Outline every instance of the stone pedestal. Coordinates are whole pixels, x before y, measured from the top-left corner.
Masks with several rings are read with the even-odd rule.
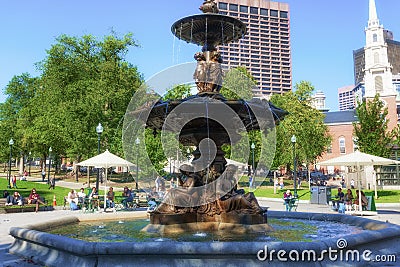
[[[150,233],[156,233],[165,234],[178,233],[202,231],[227,231],[238,234],[267,232],[273,230],[267,223],[267,214],[242,214],[235,212],[216,214],[212,216],[211,215],[192,212],[193,213],[175,214],[166,214],[150,213],[150,224],[141,230]]]

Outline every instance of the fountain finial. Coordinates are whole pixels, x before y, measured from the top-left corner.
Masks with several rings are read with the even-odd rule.
[[[204,13],[214,13],[218,14],[219,12],[219,10],[216,3],[215,4],[214,0],[205,0],[203,4],[202,5],[199,9]]]

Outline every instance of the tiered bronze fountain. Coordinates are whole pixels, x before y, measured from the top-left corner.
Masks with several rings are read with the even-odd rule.
[[[240,21],[224,16],[216,14],[217,9],[214,1],[205,1],[202,7],[204,14],[184,18],[173,25],[173,32],[182,39],[203,45],[203,52],[195,55],[199,62],[195,73],[195,80],[199,89],[199,94],[182,100],[158,101],[151,109],[147,109],[150,115],[147,120],[140,120],[140,124],[156,130],[178,130],[180,143],[197,147],[192,164],[182,167],[182,172],[186,177],[183,181],[185,186],[170,191],[156,211],[150,214],[151,223],[144,230],[150,232],[155,231],[162,234],[168,232],[213,230],[224,233],[247,236],[247,232],[264,232],[269,230],[265,213],[252,195],[236,190],[235,166],[227,165],[221,149],[222,144],[227,143],[234,144],[240,137],[239,131],[260,130],[264,129],[265,123],[256,114],[260,111],[270,110],[273,116],[271,124],[284,116],[285,112],[274,107],[265,101],[226,100],[219,93],[221,77],[221,70],[217,62],[221,60],[215,46],[236,40],[246,31],[244,26]],[[264,266],[270,264],[275,266],[322,265],[332,265],[332,255],[326,251],[337,251],[333,255],[338,262],[345,262],[343,258],[338,259],[338,255],[352,255],[350,264],[355,261],[365,265],[371,264],[365,257],[354,257],[356,251],[372,260],[377,255],[399,255],[398,244],[400,240],[400,229],[397,225],[339,214],[313,213],[289,213],[274,211],[268,215],[279,219],[294,218],[324,224],[328,221],[360,226],[367,231],[344,236],[340,234],[335,238],[322,239],[318,236],[313,242],[272,242],[255,240],[247,237],[248,242],[226,241],[178,242],[167,239],[142,242],[89,242],[47,233],[41,230],[54,228],[60,225],[69,224],[84,220],[104,219],[119,216],[122,220],[136,213],[123,213],[84,217],[71,214],[70,217],[40,224],[30,225],[26,228],[12,227],[9,233],[16,239],[8,250],[12,253],[46,266],[60,266],[70,263],[79,266],[132,266],[133,262],[141,266]],[[212,106],[219,104],[234,111],[236,119],[224,119],[229,123],[224,123],[214,114]],[[187,121],[190,117],[186,113],[198,114],[195,119]],[[244,124],[243,128],[236,128],[240,123]],[[181,111],[181,106],[189,107]],[[282,262],[282,258],[288,261]]]
[[[245,226],[264,225],[264,229],[268,228],[265,209],[261,208],[252,192],[246,193],[242,190],[237,189],[238,178],[236,166],[227,165],[221,145],[237,143],[242,137],[242,133],[251,130],[260,130],[261,122],[257,118],[257,113],[268,111],[272,115],[267,124],[275,125],[275,121],[283,118],[286,112],[265,101],[255,99],[248,101],[242,100],[227,100],[220,93],[223,78],[222,57],[216,46],[236,41],[243,37],[246,32],[246,25],[238,19],[220,14],[216,4],[213,0],[206,0],[200,8],[204,13],[183,18],[173,24],[172,31],[179,39],[202,46],[202,51],[195,54],[197,65],[193,76],[198,90],[198,94],[185,99],[178,100],[158,101],[152,108],[146,122],[146,127],[157,131],[164,130],[174,132],[179,132],[179,142],[183,145],[196,147],[191,164],[187,164],[180,167],[182,175],[180,179],[180,187],[170,190],[156,210],[150,214],[150,223],[144,230],[163,232],[205,228],[218,229],[225,228],[229,225],[237,229],[238,225]],[[235,116],[228,123],[224,122],[225,107],[234,112]]]

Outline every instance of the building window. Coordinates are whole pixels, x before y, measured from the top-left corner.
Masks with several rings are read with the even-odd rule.
[[[327,148],[327,153],[330,154],[332,153],[332,144],[330,144]]]
[[[219,9],[223,10],[227,10],[227,3],[221,3],[220,1],[219,5]]]
[[[383,81],[381,76],[376,76],[375,79],[375,89],[376,93],[379,93],[383,91]]]
[[[270,10],[270,13],[271,17],[278,17],[278,11],[276,10]]]
[[[242,6],[241,4],[240,8],[240,12],[244,13],[248,13],[248,6]]]
[[[250,7],[250,13],[253,14],[258,14],[258,8],[256,7]]]
[[[379,64],[379,54],[380,53],[376,52],[374,54],[374,62],[375,64]]]
[[[268,9],[260,8],[260,15],[267,16],[268,16]]]
[[[377,34],[373,34],[373,42],[377,42]]]
[[[346,152],[345,143],[345,139],[344,137],[340,137],[339,140],[339,148],[340,154],[345,154]]]
[[[284,11],[280,11],[280,17],[283,18],[288,18],[288,12]]]
[[[230,4],[229,6],[229,10],[232,11],[238,11],[238,5],[236,4]]]

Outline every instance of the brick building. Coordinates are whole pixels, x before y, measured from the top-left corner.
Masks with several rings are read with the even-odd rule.
[[[352,95],[349,98],[347,103],[342,102],[348,106],[350,101],[356,101],[357,98],[367,101],[373,99],[378,92],[388,111],[388,129],[389,131],[397,127],[398,121],[398,116],[396,98],[398,98],[398,92],[396,84],[396,79],[397,75],[393,75],[394,68],[389,59],[390,53],[394,53],[389,48],[393,46],[393,41],[387,36],[392,36],[380,23],[377,14],[375,0],[369,0],[369,18],[367,27],[365,28],[366,42],[365,47],[361,50],[357,50],[354,63],[355,65],[355,79],[358,84],[354,87]],[[357,149],[354,143],[353,130],[353,123],[358,121],[354,108],[335,112],[326,112],[325,123],[329,126],[329,130],[332,137],[332,142],[330,147],[320,160],[322,161],[353,152]],[[400,186],[400,182],[399,175],[388,177],[382,172],[380,176],[377,172],[378,185],[391,186]],[[365,168],[362,184],[364,187],[375,184],[375,178],[372,174],[372,168]],[[344,170],[346,169],[340,166],[327,166],[327,172],[332,173],[337,169]],[[342,88],[342,93],[348,92],[350,88]],[[388,46],[388,40],[391,42]]]

